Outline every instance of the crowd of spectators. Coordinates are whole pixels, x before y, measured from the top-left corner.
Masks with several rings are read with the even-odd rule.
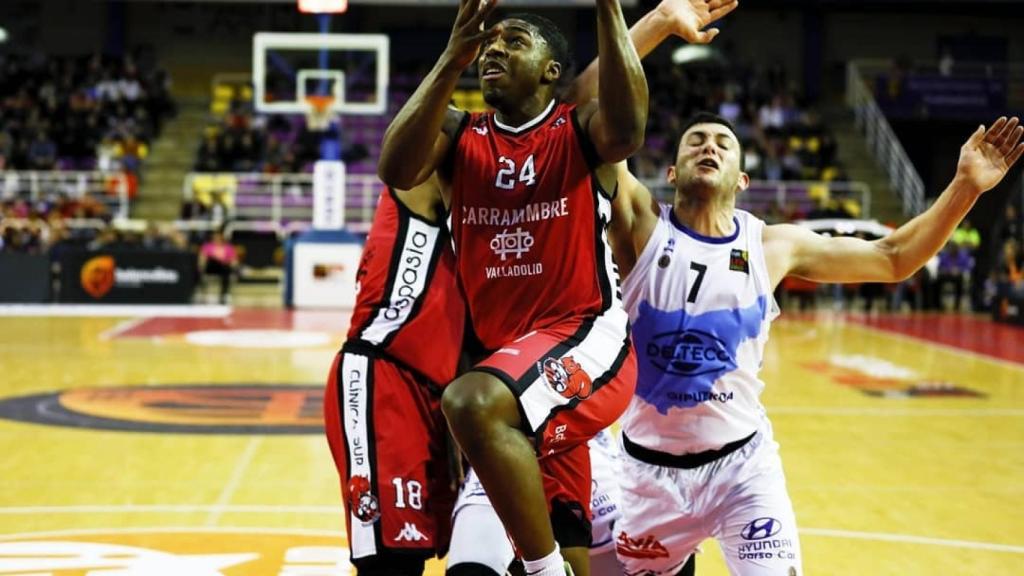
[[[753,179],[772,181],[789,180],[846,180],[846,175],[836,156],[836,141],[815,111],[802,103],[798,91],[790,84],[781,65],[764,68],[754,66],[728,65],[716,59],[684,66],[650,66],[647,70],[650,95],[650,111],[645,146],[633,159],[633,169],[640,178],[663,178],[666,170],[674,161],[681,123],[696,111],[712,111],[733,122],[744,148],[746,169]]]
[[[8,54],[0,55],[0,170],[94,170],[123,171],[136,176],[152,139],[159,134],[164,121],[174,113],[174,105],[169,93],[169,77],[162,69],[141,67],[134,57],[109,58],[98,55],[83,57],[59,57],[36,54]]]

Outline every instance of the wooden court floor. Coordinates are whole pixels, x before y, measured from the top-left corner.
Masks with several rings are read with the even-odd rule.
[[[347,323],[343,314],[237,310],[225,317],[183,319],[115,317],[0,317],[0,575],[84,575],[117,569],[118,575],[258,576],[347,574],[338,484],[325,441],[316,429],[320,407],[315,397]],[[967,317],[862,318],[823,313],[811,316],[785,315],[774,327],[762,375],[768,386],[763,398],[774,423],[798,517],[807,574],[980,575],[1024,574],[1024,357],[1024,332]],[[708,542],[698,560],[698,575],[727,574],[717,548]],[[432,563],[428,574],[441,574],[440,564]]]

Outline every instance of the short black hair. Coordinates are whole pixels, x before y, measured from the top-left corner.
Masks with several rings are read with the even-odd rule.
[[[678,145],[682,138],[689,129],[698,124],[719,124],[725,126],[735,137],[739,145],[740,167],[741,171],[745,170],[745,157],[743,144],[733,124],[725,118],[719,115],[705,111],[698,111],[685,120],[682,124],[676,141],[678,150]]]
[[[504,17],[502,20],[514,19],[523,21],[535,27],[548,46],[554,60],[562,65],[563,77],[567,76],[572,66],[572,54],[567,39],[555,23],[545,17],[530,13],[515,13]]]

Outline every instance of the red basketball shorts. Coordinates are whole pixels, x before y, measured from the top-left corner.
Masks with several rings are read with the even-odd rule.
[[[549,505],[556,499],[577,507],[590,518],[591,470],[587,441],[612,424],[625,410],[634,392],[636,377],[636,359],[627,335],[627,323],[616,314],[568,322],[552,328],[533,331],[503,346],[472,369],[497,376],[510,388],[517,398],[524,426],[534,439]]]
[[[430,391],[424,378],[368,350],[345,347],[335,358],[325,393],[324,405],[326,434],[341,482],[342,497],[347,511],[346,524],[352,559],[378,555],[382,550],[422,551],[425,556],[444,555],[450,536],[450,518],[456,495],[451,486],[447,460],[447,424],[442,413],[439,394]]]

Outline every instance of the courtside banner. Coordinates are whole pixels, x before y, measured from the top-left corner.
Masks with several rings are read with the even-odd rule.
[[[51,285],[50,261],[48,256],[40,255],[5,252],[0,255],[0,302],[37,303],[50,301]]]
[[[190,252],[178,251],[106,250],[93,251],[81,249],[63,252],[58,261],[60,265],[60,276],[59,301],[79,303],[136,303],[159,304],[190,303],[196,283],[196,256]]]

